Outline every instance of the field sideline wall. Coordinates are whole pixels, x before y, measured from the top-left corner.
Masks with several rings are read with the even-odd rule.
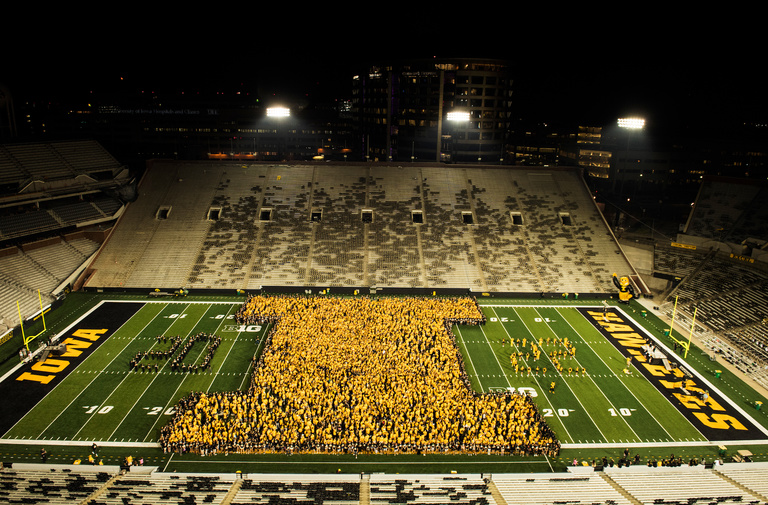
[[[229,296],[242,295],[246,293],[250,295],[287,294],[363,296],[368,295],[398,295],[421,296],[473,296],[479,299],[484,298],[509,298],[528,299],[535,298],[564,300],[563,294],[558,292],[487,292],[479,293],[468,289],[454,288],[400,288],[394,287],[386,288],[354,287],[344,286],[340,287],[332,286],[263,286],[258,289],[241,290],[204,288],[194,288],[188,290],[188,296]],[[100,287],[86,286],[80,290],[87,293],[122,293],[148,296],[153,297],[174,296],[179,287],[124,288],[120,287]],[[609,299],[615,296],[615,292],[597,292],[578,294],[579,299]],[[574,299],[571,294],[569,299]]]

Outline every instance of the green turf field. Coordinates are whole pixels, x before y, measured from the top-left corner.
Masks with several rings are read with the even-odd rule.
[[[489,320],[485,326],[458,328],[467,357],[467,366],[479,390],[492,391],[497,388],[514,388],[534,394],[541,410],[563,444],[616,444],[697,442],[735,437],[739,439],[765,438],[760,429],[733,429],[717,430],[707,424],[692,422],[685,415],[689,409],[675,407],[677,396],[671,400],[664,393],[667,388],[660,388],[641,373],[642,364],[635,359],[627,368],[626,356],[616,347],[575,307],[489,305],[485,307]],[[563,371],[556,371],[550,353],[564,349],[560,342],[567,338],[575,348],[575,355],[559,358]],[[542,352],[538,361],[530,355],[530,341],[541,342]],[[525,366],[513,368],[509,356],[514,351],[523,355],[517,360]],[[734,410],[725,402],[721,402],[722,414]],[[549,392],[551,382],[555,383],[554,393]],[[699,411],[712,410],[701,404]],[[523,337],[527,340],[525,349],[521,346]],[[742,420],[741,425],[747,427],[748,423]],[[600,313],[602,309],[595,307],[594,311]],[[509,344],[514,337],[514,348]],[[706,379],[694,377],[697,382]]]
[[[267,327],[240,327],[234,323],[232,315],[240,303],[170,302],[103,302],[90,312],[89,316],[101,316],[92,321],[87,317],[63,333],[85,342],[81,335],[106,329],[112,333],[85,359],[62,370],[69,373],[32,406],[28,413],[3,434],[3,438],[20,439],[87,441],[91,440],[140,443],[155,442],[161,427],[169,419],[178,400],[191,391],[224,391],[246,388],[253,356]],[[221,336],[221,342],[212,357],[210,369],[195,373],[171,370],[170,361],[147,357],[140,361],[153,370],[131,369],[130,364],[138,352],[167,350],[171,341],[158,341],[157,336],[179,336],[186,339],[201,332],[210,333]],[[32,370],[24,380],[15,380],[14,394],[27,395],[27,388],[39,396],[41,386],[51,386],[59,377],[46,384],[39,384],[57,370],[53,368],[49,370]],[[191,365],[199,362],[206,354],[207,343],[194,342],[183,361]],[[124,322],[113,316],[114,306],[120,307],[127,304],[136,309]],[[67,360],[63,358],[53,358],[60,363]]]
[[[465,369],[476,389],[485,393],[512,388],[533,395],[543,415],[565,447],[678,446],[726,443],[767,443],[764,413],[754,410],[753,398],[734,399],[733,385],[721,382],[706,368],[708,362],[692,363],[698,356],[690,355],[687,375],[639,360],[636,337],[659,338],[625,306],[612,306],[606,317],[599,302],[537,304],[488,299],[480,301],[488,321],[483,326],[454,326],[457,343],[465,358]],[[192,391],[247,390],[254,355],[264,341],[268,325],[239,325],[233,317],[243,300],[215,301],[171,299],[157,300],[112,300],[105,298],[91,307],[58,332],[62,339],[70,338],[66,355],[25,365],[8,373],[0,385],[5,404],[0,421],[1,442],[94,442],[141,447],[155,446],[161,427],[170,420],[178,400]],[[191,368],[210,355],[210,368],[196,371],[172,370],[170,359],[143,357],[144,369],[130,367],[137,353],[169,351],[172,337],[180,337],[183,343],[201,333],[217,335],[222,340],[214,352],[204,339],[191,343],[182,363]],[[562,355],[566,338],[576,353],[572,356]],[[542,351],[538,359],[531,354],[531,341]],[[511,352],[518,354],[517,371],[510,360]],[[555,370],[554,355],[562,366],[562,371]],[[682,362],[669,349],[665,347],[668,356]],[[708,391],[705,401],[695,391]],[[749,390],[737,386],[740,395]],[[635,356],[628,367],[627,356]]]

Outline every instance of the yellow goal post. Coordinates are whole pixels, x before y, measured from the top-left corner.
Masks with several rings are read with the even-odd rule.
[[[39,288],[38,290],[38,298],[40,306],[40,310],[39,314],[42,320],[43,325],[43,329],[36,334],[27,336],[25,333],[23,319],[21,313],[19,301],[16,302],[22,336],[24,346],[26,347],[27,351],[29,351],[29,343],[42,334],[47,331],[47,327],[45,321],[45,315],[46,309],[43,308],[42,297]]]

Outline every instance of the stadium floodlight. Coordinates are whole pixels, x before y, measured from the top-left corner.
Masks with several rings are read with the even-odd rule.
[[[450,121],[469,121],[470,117],[469,112],[463,111],[453,111],[447,113],[447,119]]]
[[[275,117],[279,118],[284,117],[290,117],[290,109],[283,107],[271,107],[267,109],[267,117]]]
[[[644,128],[645,120],[641,118],[618,118],[618,126],[622,128],[631,129],[640,129]]]

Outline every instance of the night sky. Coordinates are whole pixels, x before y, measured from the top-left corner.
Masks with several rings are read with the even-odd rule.
[[[4,56],[0,79],[17,97],[62,95],[127,83],[140,87],[192,87],[210,84],[232,86],[241,83],[262,93],[322,94],[336,98],[347,97],[352,75],[364,62],[412,57],[484,57],[509,59],[513,65],[515,114],[529,119],[604,124],[613,123],[618,116],[642,114],[651,122],[671,124],[690,117],[695,124],[704,121],[768,122],[768,105],[761,76],[763,42],[755,46],[759,32],[751,32],[748,14],[738,25],[728,24],[728,15],[714,14],[693,21],[684,17],[656,19],[659,13],[634,12],[586,25],[564,13],[558,17],[547,12],[523,12],[516,8],[500,13],[497,27],[468,26],[461,30],[440,20],[430,20],[429,29],[401,22],[391,24],[337,10],[322,17],[308,15],[286,17],[277,29],[260,22],[243,24],[235,7],[230,14],[195,13],[196,19],[170,24],[136,14],[122,25],[98,24],[99,28],[62,25],[40,32],[50,43],[40,50],[33,44],[3,44],[8,53]]]

